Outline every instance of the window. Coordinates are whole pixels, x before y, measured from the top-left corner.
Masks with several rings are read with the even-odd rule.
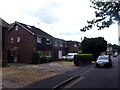
[[[74,43],[74,47],[77,47],[77,45],[78,44]]]
[[[20,42],[20,37],[18,37],[17,40],[17,42]]]
[[[11,43],[13,43],[13,38],[11,38]]]
[[[64,47],[67,47],[67,45],[68,44],[64,43]]]
[[[57,42],[55,40],[54,45],[55,46],[57,46]]]
[[[60,47],[63,47],[63,43],[61,41],[60,43]]]
[[[47,38],[46,40],[46,44],[51,44],[51,40]]]
[[[18,29],[18,25],[16,25],[15,28],[16,32]]]
[[[51,57],[51,51],[47,51],[46,53],[46,57]]]
[[[37,36],[37,43],[42,43],[42,40],[40,39],[43,39],[39,36]]]
[[[57,46],[61,45],[59,44],[61,43],[57,42]]]

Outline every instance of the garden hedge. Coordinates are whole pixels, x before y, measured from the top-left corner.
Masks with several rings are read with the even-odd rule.
[[[88,63],[92,63],[91,62],[93,59],[93,55],[91,54],[78,54],[74,56],[74,63],[77,67],[78,66]]]

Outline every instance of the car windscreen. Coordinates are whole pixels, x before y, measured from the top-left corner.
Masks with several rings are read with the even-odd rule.
[[[97,60],[107,60],[108,58],[109,57],[101,56],[97,58],[99,59]]]

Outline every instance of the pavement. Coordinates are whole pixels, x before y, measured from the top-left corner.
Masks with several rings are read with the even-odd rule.
[[[21,89],[23,90],[25,88],[33,88],[31,89],[35,88],[39,88],[39,89],[43,88],[41,89],[45,88],[51,90],[57,85],[63,82],[64,81],[65,81],[77,75],[79,75],[83,74],[89,70],[95,67],[94,64],[90,64],[90,65],[79,67],[73,70],[68,71],[59,75],[54,76],[49,78],[47,78],[43,80],[41,80],[37,82],[27,86]]]

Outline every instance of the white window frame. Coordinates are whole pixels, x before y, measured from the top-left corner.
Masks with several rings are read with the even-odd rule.
[[[39,36],[37,36],[37,43],[42,43],[42,38]]]
[[[14,41],[13,42],[14,38],[11,38],[11,43],[15,42]]]
[[[46,44],[52,44],[51,41],[51,39],[47,38],[46,40]]]
[[[19,27],[18,26],[17,24],[15,27],[16,32],[17,31]]]
[[[78,44],[74,43],[74,47],[77,47],[77,45]]]
[[[18,37],[17,40],[18,44],[20,41],[20,37]]]
[[[51,51],[46,51],[46,57],[51,57]]]

